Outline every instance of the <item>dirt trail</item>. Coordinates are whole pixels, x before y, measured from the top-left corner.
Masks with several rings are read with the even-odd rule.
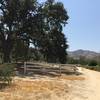
[[[72,85],[73,88],[71,92],[70,93],[69,100],[100,100],[100,72],[98,72],[90,70],[83,68],[79,68],[79,69],[83,74],[83,75],[86,79],[83,81],[79,81],[81,82],[78,81],[74,81],[73,83],[73,87]]]

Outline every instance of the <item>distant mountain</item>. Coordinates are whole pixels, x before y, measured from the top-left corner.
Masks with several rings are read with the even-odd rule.
[[[79,49],[81,50],[72,51],[68,52],[69,57],[73,57],[75,59],[79,59],[80,57],[81,56],[86,57],[88,59],[92,59],[100,57],[100,53],[95,52],[93,51],[85,50]]]

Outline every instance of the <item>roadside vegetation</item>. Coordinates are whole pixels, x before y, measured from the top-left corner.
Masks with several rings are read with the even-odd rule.
[[[68,57],[68,62],[67,60],[68,64],[74,64],[78,65],[78,64],[85,68],[92,69],[90,70],[100,71],[100,60],[98,59],[93,58],[95,59],[88,59],[85,57],[80,57],[79,59],[75,59],[71,57]]]
[[[12,82],[12,80],[15,74],[15,69],[16,65],[14,64],[9,64],[5,63],[7,64],[1,64],[0,67],[0,89],[1,89],[6,85],[10,85]]]

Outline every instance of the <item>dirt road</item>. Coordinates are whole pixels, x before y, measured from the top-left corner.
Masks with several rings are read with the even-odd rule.
[[[98,72],[82,68],[79,68],[79,69],[83,74],[83,75],[85,78],[85,80],[83,81],[78,82],[80,81],[74,81],[72,86],[73,88],[70,93],[69,98],[69,100],[100,100],[100,72]]]

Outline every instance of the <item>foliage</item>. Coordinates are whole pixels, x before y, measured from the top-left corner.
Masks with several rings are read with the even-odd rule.
[[[79,58],[79,62],[78,60],[79,64],[84,65],[88,65],[89,61],[89,59],[88,59],[84,56],[80,56]]]
[[[62,32],[63,28],[67,23],[68,18],[69,18],[63,4],[60,2],[56,2],[53,0],[48,0],[44,3],[38,3],[37,0],[1,0],[0,5],[0,45],[1,51],[3,55],[3,62],[11,62],[11,58],[15,58],[15,60],[20,58],[24,60],[28,60],[29,52],[28,52],[30,44],[31,43],[35,49],[36,47],[39,51],[40,49],[48,62],[48,59],[54,58],[55,62],[56,62],[57,58],[59,62],[64,63],[65,63],[67,54],[66,50],[68,47],[69,46],[65,43],[67,42],[65,36]],[[50,55],[50,51],[52,51],[51,53]],[[56,48],[56,52],[55,51]],[[49,57],[48,55],[49,53]],[[57,57],[56,55],[57,53]]]
[[[100,66],[100,61],[98,61],[98,66]]]
[[[97,61],[95,60],[90,60],[89,64],[87,65],[92,66],[96,66],[97,65]]]
[[[30,33],[30,29],[34,27],[31,27],[31,23],[30,23],[32,18],[31,17],[33,16],[31,12],[35,12],[36,10],[36,1],[34,0],[1,0],[0,5],[0,10],[1,14],[0,19],[0,40],[3,56],[4,63],[5,62],[10,62],[11,54],[14,47],[14,45],[16,42],[16,40],[20,39],[24,41],[29,41],[29,36],[28,36]],[[31,32],[32,34],[32,31]]]
[[[30,59],[31,60],[40,61],[44,61],[44,59],[43,55],[38,49],[34,48],[29,48],[29,55],[28,55]]]
[[[71,57],[66,58],[68,59],[67,62],[69,64],[78,64],[80,62],[78,60]]]
[[[14,71],[15,65],[13,64],[3,64],[1,65],[0,66],[0,81],[7,82],[9,83],[7,84],[10,84],[12,80],[12,78],[14,75]]]
[[[100,66],[96,65],[98,66],[87,66],[89,65],[85,66],[87,65],[83,66],[82,67],[93,70],[98,71],[100,71]]]
[[[81,56],[77,59],[72,58],[74,57],[68,57],[68,63],[73,64],[78,64],[85,65],[94,66],[99,65],[99,62],[96,60],[92,59],[88,59],[85,57],[83,56]]]
[[[42,14],[43,12],[46,27],[44,27],[45,32],[44,33],[43,37],[39,39],[41,40],[37,42],[39,45],[40,51],[41,51],[48,62],[55,62],[66,63],[66,62],[67,58],[66,60],[67,53],[66,49],[68,48],[67,41],[64,34],[62,32],[63,26],[68,23],[67,22],[68,18],[69,18],[65,9],[64,8],[63,4],[60,2],[55,3],[53,0],[48,0],[45,4],[43,8],[42,9]]]
[[[19,39],[17,40],[16,41],[16,42],[14,46],[13,53],[13,58],[16,62],[19,61],[27,61],[29,58],[28,53],[29,49],[28,44],[24,41],[20,39]]]

